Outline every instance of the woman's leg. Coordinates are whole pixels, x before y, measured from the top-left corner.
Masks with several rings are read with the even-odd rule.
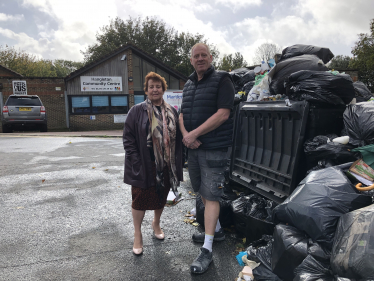
[[[157,234],[163,234],[163,231],[161,230],[160,223],[160,218],[164,208],[162,208],[160,209],[154,210],[154,217],[152,225],[153,229],[156,235]]]
[[[136,248],[142,248],[143,246],[142,235],[141,230],[141,226],[145,213],[145,211],[143,210],[138,210],[132,209],[132,213],[134,226],[134,243],[133,247]]]

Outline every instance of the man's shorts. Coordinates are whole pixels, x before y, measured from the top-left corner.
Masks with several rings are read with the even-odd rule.
[[[224,172],[228,163],[228,149],[207,150],[199,149],[188,149],[188,170],[192,186],[195,192],[199,192],[202,197],[210,201],[218,201],[223,194]]]

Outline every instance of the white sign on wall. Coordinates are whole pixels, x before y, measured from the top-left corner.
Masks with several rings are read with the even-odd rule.
[[[122,77],[97,76],[82,76],[80,77],[81,85],[81,91],[83,92],[94,91],[105,91],[103,92],[112,91],[116,91],[114,92],[122,91]]]
[[[26,81],[12,81],[13,90],[13,94],[16,95],[27,95],[27,90]]]
[[[113,115],[114,117],[114,123],[125,123],[127,116],[127,114],[122,114],[120,115]]]
[[[183,96],[183,91],[181,90],[168,90],[164,92],[163,99],[172,106],[178,111],[181,105]]]

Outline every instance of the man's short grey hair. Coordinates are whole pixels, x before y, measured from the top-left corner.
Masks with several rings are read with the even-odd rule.
[[[203,43],[196,43],[191,49],[191,59],[193,56],[193,52],[194,48],[200,45],[205,46],[207,50],[209,55],[211,55],[209,46],[207,44]]]

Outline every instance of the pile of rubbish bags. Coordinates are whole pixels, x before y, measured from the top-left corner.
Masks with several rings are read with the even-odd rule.
[[[305,170],[301,170],[300,179],[304,178],[283,202],[276,206],[271,201],[256,195],[242,196],[232,202],[232,215],[236,231],[249,238],[251,242],[246,251],[247,266],[251,267],[255,280],[312,281],[324,280],[343,281],[374,280],[374,194],[374,96],[362,82],[353,82],[349,75],[333,71],[328,71],[326,65],[334,56],[329,49],[307,45],[298,44],[284,49],[276,64],[264,72],[255,71],[254,84],[247,94],[246,101],[271,100],[285,100],[286,104],[303,100],[307,101],[309,110],[305,134],[300,136],[300,141],[304,143],[299,163]],[[260,211],[252,212],[252,206],[259,207]],[[261,230],[249,232],[250,227]]]
[[[371,263],[374,258],[374,209],[373,198],[369,195],[357,191],[345,174],[341,169],[334,167],[324,169],[311,172],[285,201],[272,210],[272,219],[275,227],[272,235],[264,235],[258,240],[251,243],[247,249],[247,259],[255,262],[252,269],[255,280],[309,281],[314,280],[374,280],[374,268]]]
[[[345,105],[350,103],[354,97],[357,102],[367,101],[374,96],[363,83],[358,81],[354,83],[349,75],[335,71],[330,71],[326,65],[335,55],[328,48],[309,45],[297,44],[288,47],[283,50],[276,64],[274,59],[264,62],[259,66],[252,70],[245,68],[236,69],[230,72],[237,93],[236,98],[237,102],[246,101],[291,100],[306,100],[313,103],[318,103],[334,105]]]

